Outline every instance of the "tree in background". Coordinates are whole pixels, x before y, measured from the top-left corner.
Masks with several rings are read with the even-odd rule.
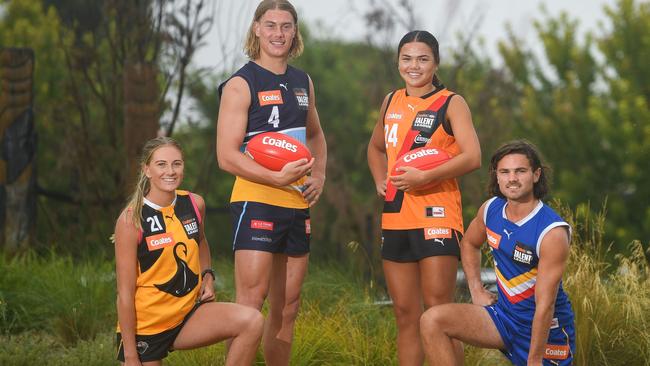
[[[43,173],[38,184],[42,197],[39,201],[39,241],[46,246],[63,246],[72,252],[102,246],[112,231],[113,218],[124,201],[125,185],[132,181],[129,177],[138,168],[133,155],[145,140],[156,135],[161,125],[163,134],[173,134],[184,94],[186,69],[211,24],[212,17],[206,13],[205,1],[125,0],[44,0],[40,1],[16,0],[2,3],[4,15],[0,22],[0,39],[3,45],[28,45],[35,50],[36,125],[41,137],[37,164]]]
[[[34,55],[32,50],[27,48],[0,48],[0,213],[0,247],[4,247],[5,251],[12,254],[27,248],[35,226],[35,188],[36,176],[33,163],[36,146],[36,133],[34,127],[33,100],[33,87]]]
[[[617,251],[622,251],[631,240],[650,237],[650,209],[648,205],[649,192],[647,163],[650,158],[650,111],[647,106],[650,99],[650,36],[650,3],[631,0],[619,0],[615,7],[606,7],[607,24],[597,39],[589,33],[583,40],[577,39],[578,22],[563,14],[556,18],[547,17],[534,23],[544,50],[543,57],[538,57],[511,34],[510,39],[500,45],[506,68],[516,87],[516,94],[520,96],[514,119],[515,134],[519,137],[526,137],[538,144],[555,172],[555,196],[574,207],[590,201],[595,210],[606,203],[608,214],[606,236],[616,242]]]

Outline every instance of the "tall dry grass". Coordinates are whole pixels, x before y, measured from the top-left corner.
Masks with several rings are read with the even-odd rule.
[[[10,260],[0,258],[0,365],[116,365],[114,340],[115,310],[113,263],[95,261],[75,262],[68,257],[53,255],[39,257],[32,254]],[[576,316],[577,346],[575,364],[579,366],[594,365],[650,366],[650,286],[649,267],[641,242],[631,243],[627,253],[613,255],[609,250],[610,246],[603,242],[604,213],[593,215],[587,205],[572,211],[556,203],[556,207],[574,228],[570,259],[564,278],[564,286],[571,299]],[[391,307],[373,304],[374,289],[357,275],[338,266],[312,263],[303,291],[302,308],[297,321],[291,365],[396,365],[395,323]],[[224,365],[225,347],[221,344],[197,350],[171,353],[165,365]],[[215,266],[218,274],[217,293],[220,301],[231,301],[234,296],[231,262],[219,259]],[[466,347],[466,365],[508,365],[506,359],[497,351]],[[258,353],[257,364],[263,365],[262,356]]]

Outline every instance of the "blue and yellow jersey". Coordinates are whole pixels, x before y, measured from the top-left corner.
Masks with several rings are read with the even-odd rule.
[[[277,132],[286,134],[306,144],[306,125],[309,102],[309,79],[306,73],[289,65],[285,73],[278,75],[262,67],[251,60],[230,78],[238,76],[243,78],[248,84],[251,96],[251,102],[248,113],[248,121],[246,134],[240,150],[244,151],[247,143],[253,136],[265,132]],[[306,178],[301,179],[287,186],[279,188],[253,182],[237,176],[231,195],[231,202],[250,201],[290,208],[307,208],[308,204],[302,195],[303,184]],[[227,81],[219,86],[219,95]]]
[[[501,198],[493,197],[486,205],[483,217],[486,229],[487,239],[493,255],[498,287],[498,300],[497,305],[515,319],[524,324],[531,324],[536,308],[534,293],[537,277],[540,245],[545,235],[552,229],[556,227],[566,227],[569,232],[571,227],[556,213],[549,207],[540,201],[536,207],[527,217],[515,223],[507,219],[505,209],[507,201]],[[563,324],[568,324],[574,318],[569,299],[560,283],[556,299],[554,318],[558,320]]]

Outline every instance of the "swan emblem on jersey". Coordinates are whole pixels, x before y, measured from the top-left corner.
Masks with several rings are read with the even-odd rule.
[[[180,258],[178,254],[178,249],[182,248],[185,258],[187,258],[187,248],[186,244],[182,242],[178,242],[173,248],[173,252],[177,267],[176,273],[174,275],[170,280],[163,284],[155,284],[156,288],[177,297],[183,297],[194,289],[198,283],[198,274],[194,273],[189,267],[186,261]]]

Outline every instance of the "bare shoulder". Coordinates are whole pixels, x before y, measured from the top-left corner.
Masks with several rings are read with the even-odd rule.
[[[250,95],[250,90],[249,92],[248,84],[244,78],[240,76],[236,76],[229,79],[226,83],[223,88],[223,95],[232,94],[243,96],[244,95]]]
[[[198,194],[192,192],[188,193],[191,195],[199,210],[204,211],[205,207],[205,202],[202,196]]]
[[[119,244],[125,241],[130,242],[136,242],[140,234],[140,230],[136,226],[135,218],[133,214],[133,210],[130,208],[125,208],[121,213],[118,218],[116,222],[115,231],[115,236],[116,244]]]
[[[554,263],[558,264],[566,262],[569,256],[569,234],[566,226],[557,226],[548,231],[544,236],[539,246],[539,251],[538,253],[540,260],[549,263]]]
[[[378,120],[379,123],[380,121],[383,125],[383,115],[385,112],[388,106],[388,103],[393,93],[392,91],[385,96],[382,102],[380,109],[380,114]]]
[[[554,227],[545,234],[541,243],[542,247],[539,249],[542,251],[548,247],[548,251],[564,250],[568,251],[569,247],[569,231],[567,226],[562,225]]]
[[[449,103],[449,109],[450,111],[455,110],[469,110],[469,107],[465,99],[462,95],[458,94],[454,94]]]
[[[488,206],[492,200],[491,199],[483,202],[479,209],[478,209],[476,217],[481,219],[481,223],[483,223],[483,218],[485,214],[485,212],[488,208]]]
[[[133,214],[133,210],[130,208],[124,208],[118,217],[116,224],[116,227],[121,226],[133,226],[135,229],[135,223]]]

